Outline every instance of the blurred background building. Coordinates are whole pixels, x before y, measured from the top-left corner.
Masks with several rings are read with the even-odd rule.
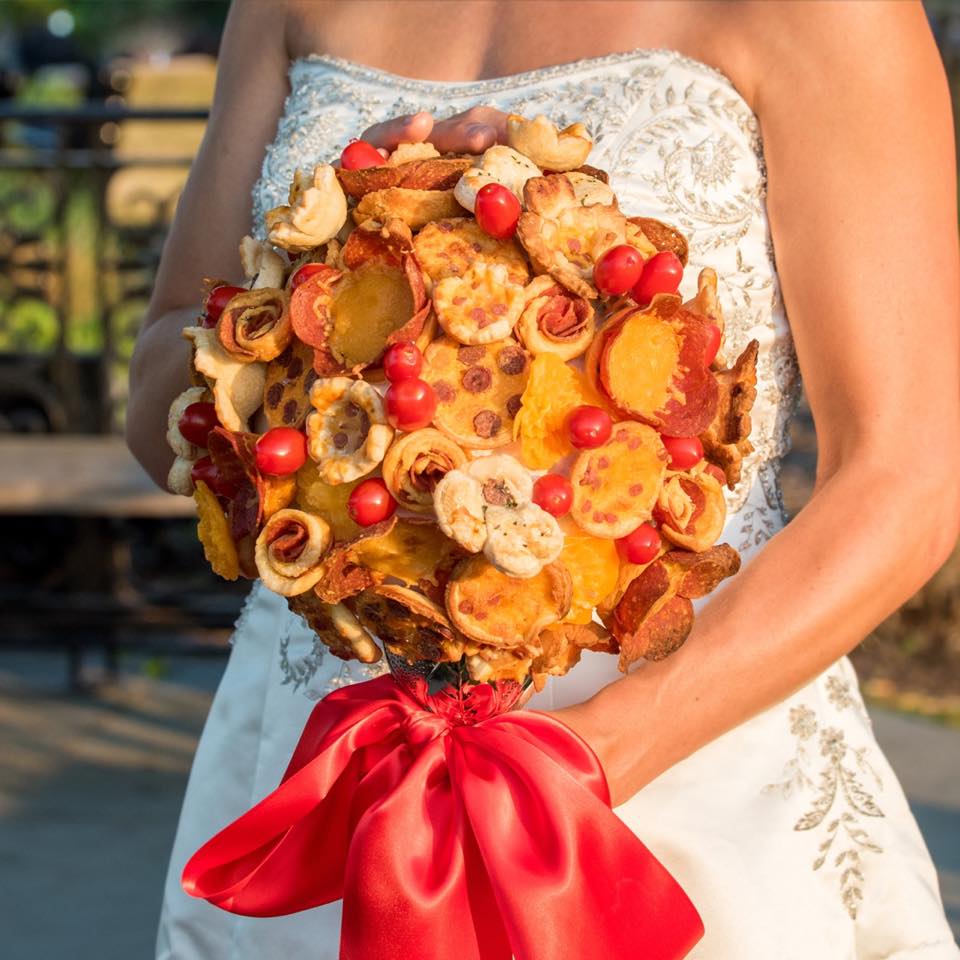
[[[247,587],[214,578],[196,540],[191,502],[156,491],[126,452],[122,439],[127,365],[168,224],[200,138],[213,91],[217,46],[229,3],[218,0],[0,0],[0,624],[0,871],[18,871],[17,892],[0,903],[5,957],[56,956],[55,945],[72,940],[69,910],[51,921],[48,904],[90,873],[85,857],[118,857],[89,884],[70,890],[78,920],[102,937],[76,957],[149,956],[165,861],[193,747],[228,647],[226,639]],[[927,839],[951,828],[956,839],[935,848],[957,929],[960,917],[960,808],[944,813],[935,801],[939,793],[960,787],[960,719],[960,549],[929,585],[862,643],[853,658],[868,696],[877,705],[926,716],[944,725],[922,743],[945,773],[915,783]],[[810,494],[816,461],[816,435],[805,404],[793,424],[793,447],[781,474],[788,510],[795,515]],[[925,6],[950,77],[956,111],[960,101],[960,5],[954,0],[927,0]],[[887,734],[913,753],[917,728],[890,720]],[[137,888],[122,927],[117,927],[116,900]],[[72,866],[60,856],[64,847],[79,850]],[[114,843],[118,828],[126,832],[122,851]]]

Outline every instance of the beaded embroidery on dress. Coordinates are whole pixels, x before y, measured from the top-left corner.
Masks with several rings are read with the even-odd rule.
[[[708,745],[664,774],[616,811],[685,887],[704,919],[707,935],[689,956],[694,960],[907,960],[956,960],[960,957],[943,914],[935,871],[899,784],[874,738],[850,662],[844,657],[800,692]],[[482,103],[521,114],[547,113],[559,125],[584,120],[596,138],[590,162],[609,171],[623,209],[675,223],[690,240],[690,263],[682,293],[690,295],[701,265],[716,268],[726,321],[727,354],[735,358],[753,337],[760,341],[752,453],[736,491],[725,490],[729,515],[721,541],[733,544],[746,564],[787,522],[778,479],[780,459],[790,448],[787,427],[800,395],[800,373],[780,293],[765,207],[766,173],[758,119],[723,73],[671,50],[637,50],[474,83],[417,81],[321,54],[296,60],[290,68],[290,94],[253,194],[253,225],[262,237],[263,211],[283,202],[294,170],[334,157],[357,132],[385,118],[425,109],[442,118]],[[234,647],[198,749],[168,875],[156,956],[181,960],[239,960],[286,955],[331,959],[339,955],[339,903],[271,921],[237,917],[186,896],[179,888],[179,872],[194,849],[276,786],[312,705],[334,687],[375,676],[384,668],[340,661],[329,654],[280,598],[257,583],[238,623]],[[584,699],[618,676],[614,657],[587,653],[577,669],[532,699],[530,707],[548,709]]]

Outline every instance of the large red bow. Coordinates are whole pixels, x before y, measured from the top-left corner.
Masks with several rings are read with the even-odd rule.
[[[315,706],[279,788],[197,850],[182,873],[184,889],[226,910],[247,916],[278,916],[343,899],[340,960],[378,960],[396,955],[430,960],[610,960],[675,960],[686,955],[703,934],[701,919],[680,886],[610,808],[608,788],[599,761],[585,742],[552,716],[534,711],[513,711],[470,725],[457,725],[426,711],[387,676],[336,690]]]

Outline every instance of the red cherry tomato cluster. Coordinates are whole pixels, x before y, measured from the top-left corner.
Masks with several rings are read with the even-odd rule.
[[[349,170],[355,170],[384,165],[385,161],[383,157],[374,146],[365,141],[357,139],[351,141],[342,152],[340,163],[342,169]]]
[[[607,250],[596,263],[593,274],[594,283],[599,291],[606,296],[618,296],[629,292],[638,282],[644,267],[643,257],[636,248],[628,244],[622,244]]]
[[[650,522],[642,524],[629,534],[616,541],[618,549],[623,557],[629,562],[635,564],[646,564],[655,558],[661,546],[661,540],[658,530]]]
[[[211,289],[204,304],[204,313],[201,319],[201,326],[211,328],[215,326],[226,306],[233,297],[240,293],[246,292],[244,288],[225,284],[221,284]]]
[[[221,477],[218,467],[209,456],[205,456],[195,461],[191,470],[191,478],[195,485],[202,481],[216,496],[227,499],[231,499],[237,495],[239,489],[237,485],[226,481]]]
[[[612,420],[608,413],[600,407],[589,405],[582,405],[575,408],[569,415],[567,421],[567,428],[568,438],[571,444],[578,449],[591,449],[601,446],[609,440],[612,432]]]
[[[263,473],[278,476],[285,476],[295,472],[304,464],[307,454],[306,435],[293,427],[275,427],[263,434],[256,443],[256,461],[258,469]]]
[[[390,346],[384,355],[383,362],[384,373],[387,379],[393,383],[405,380],[418,378],[423,367],[423,358],[421,352],[415,343],[411,341],[401,341]]]
[[[477,194],[475,204],[475,217],[478,225],[489,235],[497,239],[506,239],[512,237],[516,230],[521,211],[521,205],[514,193],[499,183],[490,183],[481,188]]]
[[[671,470],[686,470],[698,463],[705,456],[702,444],[698,437],[675,437],[661,434],[661,439],[670,457],[669,466]]]
[[[432,422],[437,406],[437,397],[431,385],[419,378],[423,363],[423,357],[418,347],[411,341],[404,341],[392,345],[385,353],[383,361],[384,374],[391,383],[384,397],[385,411],[388,421],[395,429],[408,432],[427,426]]]
[[[568,513],[572,506],[573,492],[572,485],[567,477],[557,474],[546,474],[535,481],[533,491],[533,502],[555,517],[561,517]]]
[[[195,402],[186,407],[178,422],[179,432],[189,442],[203,448],[207,448],[209,434],[219,423],[214,404],[207,402]]]
[[[351,518],[361,526],[369,526],[389,518],[396,511],[397,503],[381,478],[373,477],[363,481],[354,488],[348,499],[347,510]]]

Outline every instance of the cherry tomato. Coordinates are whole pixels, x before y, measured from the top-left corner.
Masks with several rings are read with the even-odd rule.
[[[612,422],[610,416],[602,408],[590,405],[582,405],[575,408],[568,417],[567,424],[568,437],[572,445],[578,449],[591,449],[601,446],[609,440],[612,430]]]
[[[722,337],[722,333],[720,328],[717,324],[711,323],[707,325],[710,333],[710,339],[705,354],[705,364],[708,368],[712,364],[719,350]]]
[[[200,447],[207,448],[209,432],[219,424],[214,403],[207,402],[195,402],[186,407],[178,422],[178,427],[181,434],[187,441]]]
[[[725,485],[727,482],[726,476],[723,470],[717,465],[712,463],[708,463],[705,468],[705,471],[715,477],[721,485]]]
[[[411,341],[402,341],[392,344],[387,350],[383,359],[383,367],[385,376],[392,382],[396,382],[418,378],[422,369],[423,359],[421,352],[415,343]]]
[[[646,261],[639,279],[633,287],[632,296],[640,306],[647,306],[657,293],[677,293],[683,274],[683,266],[677,255],[670,251],[661,251]]]
[[[385,394],[385,410],[388,422],[396,429],[407,432],[427,426],[432,420],[436,410],[437,398],[433,388],[421,379],[413,378],[398,381],[392,384]]]
[[[477,193],[475,205],[475,215],[478,225],[489,235],[498,239],[505,239],[514,236],[521,211],[521,205],[516,196],[506,187],[497,183],[490,183],[481,188]]]
[[[391,495],[383,480],[379,478],[370,478],[357,485],[348,497],[347,510],[352,519],[361,526],[370,526],[392,516],[398,504]]]
[[[201,320],[201,325],[210,328],[215,326],[225,307],[232,298],[239,293],[246,292],[245,288],[222,284],[213,288],[208,294],[204,303],[204,314]]]
[[[564,476],[557,474],[547,474],[535,480],[532,501],[554,517],[560,517],[569,512],[572,504],[573,491],[570,481]]]
[[[218,468],[208,455],[195,461],[191,470],[191,477],[195,485],[202,480],[216,496],[231,499],[238,493],[239,489],[237,485],[225,482],[221,477]]]
[[[341,168],[348,170],[354,170],[385,165],[385,160],[373,145],[365,141],[357,139],[350,142],[343,151],[341,157]]]
[[[313,276],[319,273],[325,272],[331,269],[324,264],[320,263],[306,263],[299,268],[292,276],[290,280],[290,290],[295,289]]]
[[[628,244],[621,244],[606,251],[596,263],[593,273],[593,279],[598,291],[607,296],[617,296],[627,293],[637,284],[644,267],[644,260],[638,250]]]
[[[661,438],[670,457],[669,464],[670,469],[677,470],[685,470],[693,466],[703,458],[704,450],[699,437],[675,437],[661,434]]]
[[[279,476],[289,475],[297,471],[305,462],[307,454],[305,433],[291,427],[275,427],[263,434],[256,443],[256,460],[258,469],[263,473]]]
[[[626,536],[616,541],[617,546],[621,553],[630,563],[639,564],[645,564],[654,559],[660,549],[661,539],[658,531],[650,522],[642,524]]]

